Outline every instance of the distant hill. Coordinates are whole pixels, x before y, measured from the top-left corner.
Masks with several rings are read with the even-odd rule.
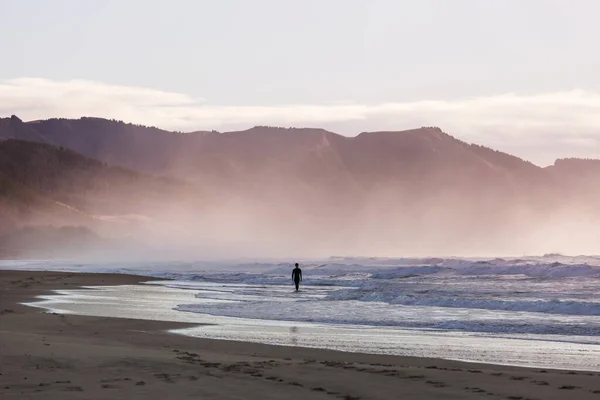
[[[184,195],[188,195],[192,192],[185,183],[171,178],[158,177],[138,172],[121,167],[110,166],[105,163],[85,157],[71,150],[40,143],[35,143],[18,140],[0,141],[0,173],[25,186],[33,191],[53,200],[84,212],[94,214],[118,214],[131,213],[155,204],[163,204],[161,197]]]
[[[115,165],[196,182],[213,191],[223,190],[227,194],[239,189],[244,197],[253,198],[265,195],[271,198],[283,195],[287,197],[302,196],[307,200],[314,198],[317,204],[321,204],[326,196],[336,202],[360,201],[367,190],[378,189],[387,190],[391,183],[415,194],[423,190],[430,191],[432,186],[442,189],[475,191],[481,193],[502,185],[508,185],[503,190],[516,191],[541,179],[544,170],[516,157],[459,141],[436,128],[424,128],[399,132],[369,132],[350,138],[320,129],[287,129],[262,126],[239,132],[197,132],[185,134],[98,118],[54,119],[24,123],[15,116],[0,122],[0,137],[42,142],[68,148],[89,157]],[[334,192],[332,186],[340,189]]]
[[[204,131],[188,133],[171,132],[155,128],[98,118],[54,119],[26,122],[13,117],[0,119],[0,139],[15,139],[39,142],[67,148],[86,156],[114,165],[176,177],[229,185],[235,179],[259,178],[262,173],[272,174],[273,170],[283,169],[275,175],[294,172],[310,179],[322,177],[323,172],[354,174],[353,179],[370,178],[360,184],[373,185],[372,178],[384,180],[399,173],[408,174],[411,168],[438,174],[440,167],[462,170],[493,171],[506,174],[525,174],[531,179],[538,179],[542,169],[511,155],[460,141],[434,127],[392,132],[365,132],[354,138],[345,137],[322,129],[281,128],[261,126],[242,131],[221,133]]]
[[[182,133],[98,118],[60,119],[25,122],[14,116],[0,120],[0,138],[38,142],[64,147],[105,163],[194,183],[218,203],[204,209],[201,219],[182,218],[192,226],[212,226],[212,238],[234,239],[243,246],[278,250],[284,253],[318,251],[329,253],[349,252],[359,254],[390,252],[421,255],[475,254],[501,252],[549,252],[586,251],[600,235],[600,171],[597,160],[558,160],[554,166],[541,168],[517,157],[456,139],[434,126],[405,131],[365,132],[351,139],[322,129],[259,126],[243,131],[219,133],[205,131]],[[149,196],[136,197],[137,189],[131,191],[127,201],[111,202],[101,196],[82,196],[72,189],[79,186],[97,194],[103,180],[114,181],[103,175],[89,174],[80,181],[65,174],[59,185],[53,199],[66,202],[83,211],[91,209],[114,212],[120,207],[134,211],[136,204]],[[563,251],[560,244],[566,228],[583,227],[587,235],[577,239],[575,246]],[[168,202],[180,196],[162,196]],[[118,182],[127,182],[124,171]],[[153,204],[163,204],[160,195]],[[123,192],[129,184],[120,183]],[[144,185],[146,193],[153,185]]]

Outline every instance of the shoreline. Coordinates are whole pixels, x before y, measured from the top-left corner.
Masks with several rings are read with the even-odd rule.
[[[20,304],[34,301],[36,297],[56,290],[95,286],[125,285],[166,279],[135,275],[1,270],[0,275],[0,395],[4,398],[20,398],[24,396],[52,398],[82,398],[82,390],[87,398],[166,398],[170,397],[243,398],[347,398],[359,399],[396,397],[428,399],[489,397],[520,399],[562,399],[576,394],[580,398],[600,398],[600,373],[536,368],[428,358],[353,353],[329,350],[188,337],[168,331],[199,325],[186,323],[46,313],[35,307]]]
[[[196,301],[196,296],[180,296],[177,291],[187,294],[189,286],[170,288],[169,281],[160,277],[158,282],[148,281],[139,285],[113,286],[86,286],[66,291],[56,291],[49,295],[39,296],[39,300],[27,305],[62,314],[82,315],[185,323],[190,325],[180,329],[171,329],[167,332],[196,338],[302,348],[321,349],[368,355],[391,355],[497,365],[554,370],[600,372],[600,342],[572,340],[560,336],[549,335],[545,337],[498,337],[460,330],[417,328],[410,327],[395,329],[390,326],[379,326],[312,322],[282,319],[251,319],[179,309],[180,305]],[[360,344],[361,338],[368,330],[368,344]],[[541,349],[527,343],[545,342]],[[117,306],[110,298],[124,302],[124,306]],[[154,307],[146,307],[153,299],[157,299]],[[511,355],[510,347],[521,349]],[[581,361],[573,361],[580,353],[583,357]],[[388,340],[383,339],[389,334],[394,335]],[[252,333],[257,327],[261,333]],[[434,344],[442,340],[447,344]],[[79,296],[83,296],[83,302],[78,301]],[[174,291],[166,294],[163,290]],[[479,350],[484,346],[487,350]],[[96,296],[103,300],[96,300]]]

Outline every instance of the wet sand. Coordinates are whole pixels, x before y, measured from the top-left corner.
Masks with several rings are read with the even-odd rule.
[[[20,304],[52,290],[97,285],[133,284],[151,279],[137,276],[102,274],[82,274],[46,272],[0,271],[0,399],[42,398],[47,399],[276,399],[520,399],[600,399],[600,373],[533,369],[420,358],[358,354],[312,349],[199,339],[167,333],[168,329],[182,328],[188,325],[153,321],[54,314]]]

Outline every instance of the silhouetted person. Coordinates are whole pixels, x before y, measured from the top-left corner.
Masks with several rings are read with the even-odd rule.
[[[297,292],[299,289],[299,285],[302,280],[302,272],[298,265],[298,263],[295,263],[295,267],[292,272],[292,279],[293,279]]]

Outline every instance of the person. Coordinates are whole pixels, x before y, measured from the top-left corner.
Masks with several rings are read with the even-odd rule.
[[[295,267],[292,272],[292,279],[294,282],[296,290],[297,292],[299,289],[299,285],[302,280],[302,272],[300,268],[299,267],[298,263],[295,263]]]

